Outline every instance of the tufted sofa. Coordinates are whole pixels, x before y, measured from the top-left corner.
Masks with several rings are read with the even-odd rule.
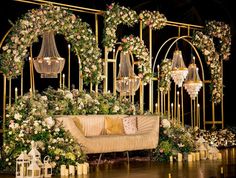
[[[62,122],[64,128],[69,131],[72,135],[77,141],[79,143],[83,146],[83,151],[88,154],[91,153],[98,153],[119,152],[137,150],[154,149],[158,145],[159,137],[159,116],[155,115],[137,115],[133,116],[123,115],[80,115],[76,116],[70,115],[65,116],[61,116],[56,119]],[[132,117],[136,117],[137,130],[134,134],[103,134],[105,126],[104,122],[107,116],[114,119],[121,119],[125,118],[128,119]],[[80,123],[78,127],[78,122]]]

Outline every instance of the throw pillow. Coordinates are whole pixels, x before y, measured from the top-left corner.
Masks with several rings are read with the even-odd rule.
[[[124,134],[123,122],[121,118],[117,117],[107,117],[109,116],[105,117],[105,133],[109,135],[120,134]]]
[[[124,130],[125,134],[135,134],[137,131],[137,117],[135,116],[131,116],[123,118],[123,120]]]
[[[73,120],[76,126],[80,131],[80,132],[84,134],[84,129],[79,119],[80,118],[74,117]]]

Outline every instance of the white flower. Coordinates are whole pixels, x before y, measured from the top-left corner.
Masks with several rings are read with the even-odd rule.
[[[162,122],[163,128],[170,128],[170,124],[169,120],[165,119],[162,119],[161,124]]]
[[[14,116],[14,119],[19,120],[22,118],[22,115],[18,113],[17,112]]]
[[[73,100],[73,95],[70,91],[66,91],[65,94],[65,98],[68,99]]]
[[[48,127],[50,128],[55,125],[55,121],[51,118],[53,117],[48,117],[44,119],[45,122]]]

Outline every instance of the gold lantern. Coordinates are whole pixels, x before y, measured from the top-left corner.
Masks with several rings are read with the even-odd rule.
[[[186,79],[184,83],[184,86],[191,98],[191,99],[195,100],[194,99],[197,97],[198,93],[200,90],[202,86],[202,81],[200,79],[198,72],[198,68],[197,68],[195,63],[194,62],[190,64],[188,68],[188,74]],[[193,58],[193,62],[195,60],[194,56]]]
[[[121,51],[120,54],[120,59],[119,70],[116,82],[117,90],[120,94],[122,96],[129,96],[134,95],[137,90],[138,90],[140,83],[140,79],[134,72],[134,68],[132,64],[131,66],[130,56],[129,52],[125,52]]]
[[[50,161],[49,156],[47,156],[44,158],[42,170],[43,177],[48,178],[46,177],[51,177],[52,175],[52,166],[49,161]]]
[[[65,59],[61,57],[60,56],[57,49],[55,41],[54,32],[52,31],[46,31],[45,33],[44,31],[41,49],[39,55],[33,61],[34,66],[36,71],[41,74],[41,78],[57,78],[57,74],[62,72],[61,71],[63,70],[65,62]]]
[[[27,168],[29,167],[30,159],[27,154],[25,150],[24,152],[21,152],[21,153],[17,159],[16,160],[16,178],[23,178],[27,176]]]
[[[183,82],[185,79],[188,73],[188,69],[187,69],[183,60],[182,51],[178,50],[175,50],[173,55],[172,66],[171,76],[174,81],[177,86],[178,84],[178,87],[182,87]]]

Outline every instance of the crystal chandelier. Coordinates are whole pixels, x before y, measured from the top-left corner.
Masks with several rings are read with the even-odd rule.
[[[173,55],[172,66],[171,76],[174,81],[177,86],[178,84],[178,87],[181,87],[188,73],[188,70],[185,65],[183,60],[182,53],[180,50],[175,50]]]
[[[46,31],[45,33],[44,31],[41,49],[39,55],[34,59],[33,63],[36,71],[41,74],[41,78],[57,78],[57,74],[61,72],[63,70],[65,63],[65,59],[61,57],[60,56],[57,49],[54,36],[54,32],[52,31]]]
[[[116,82],[117,90],[120,94],[122,96],[127,96],[134,95],[137,90],[138,90],[140,83],[140,79],[134,72],[134,70],[132,66],[131,65],[130,56],[128,52],[124,53],[122,50],[120,54],[120,59],[119,70]]]
[[[200,90],[202,86],[202,81],[200,79],[198,72],[198,68],[197,68],[195,63],[191,63],[188,68],[188,74],[186,79],[184,83],[184,86],[190,96],[190,98],[194,100],[198,94],[198,93]]]

